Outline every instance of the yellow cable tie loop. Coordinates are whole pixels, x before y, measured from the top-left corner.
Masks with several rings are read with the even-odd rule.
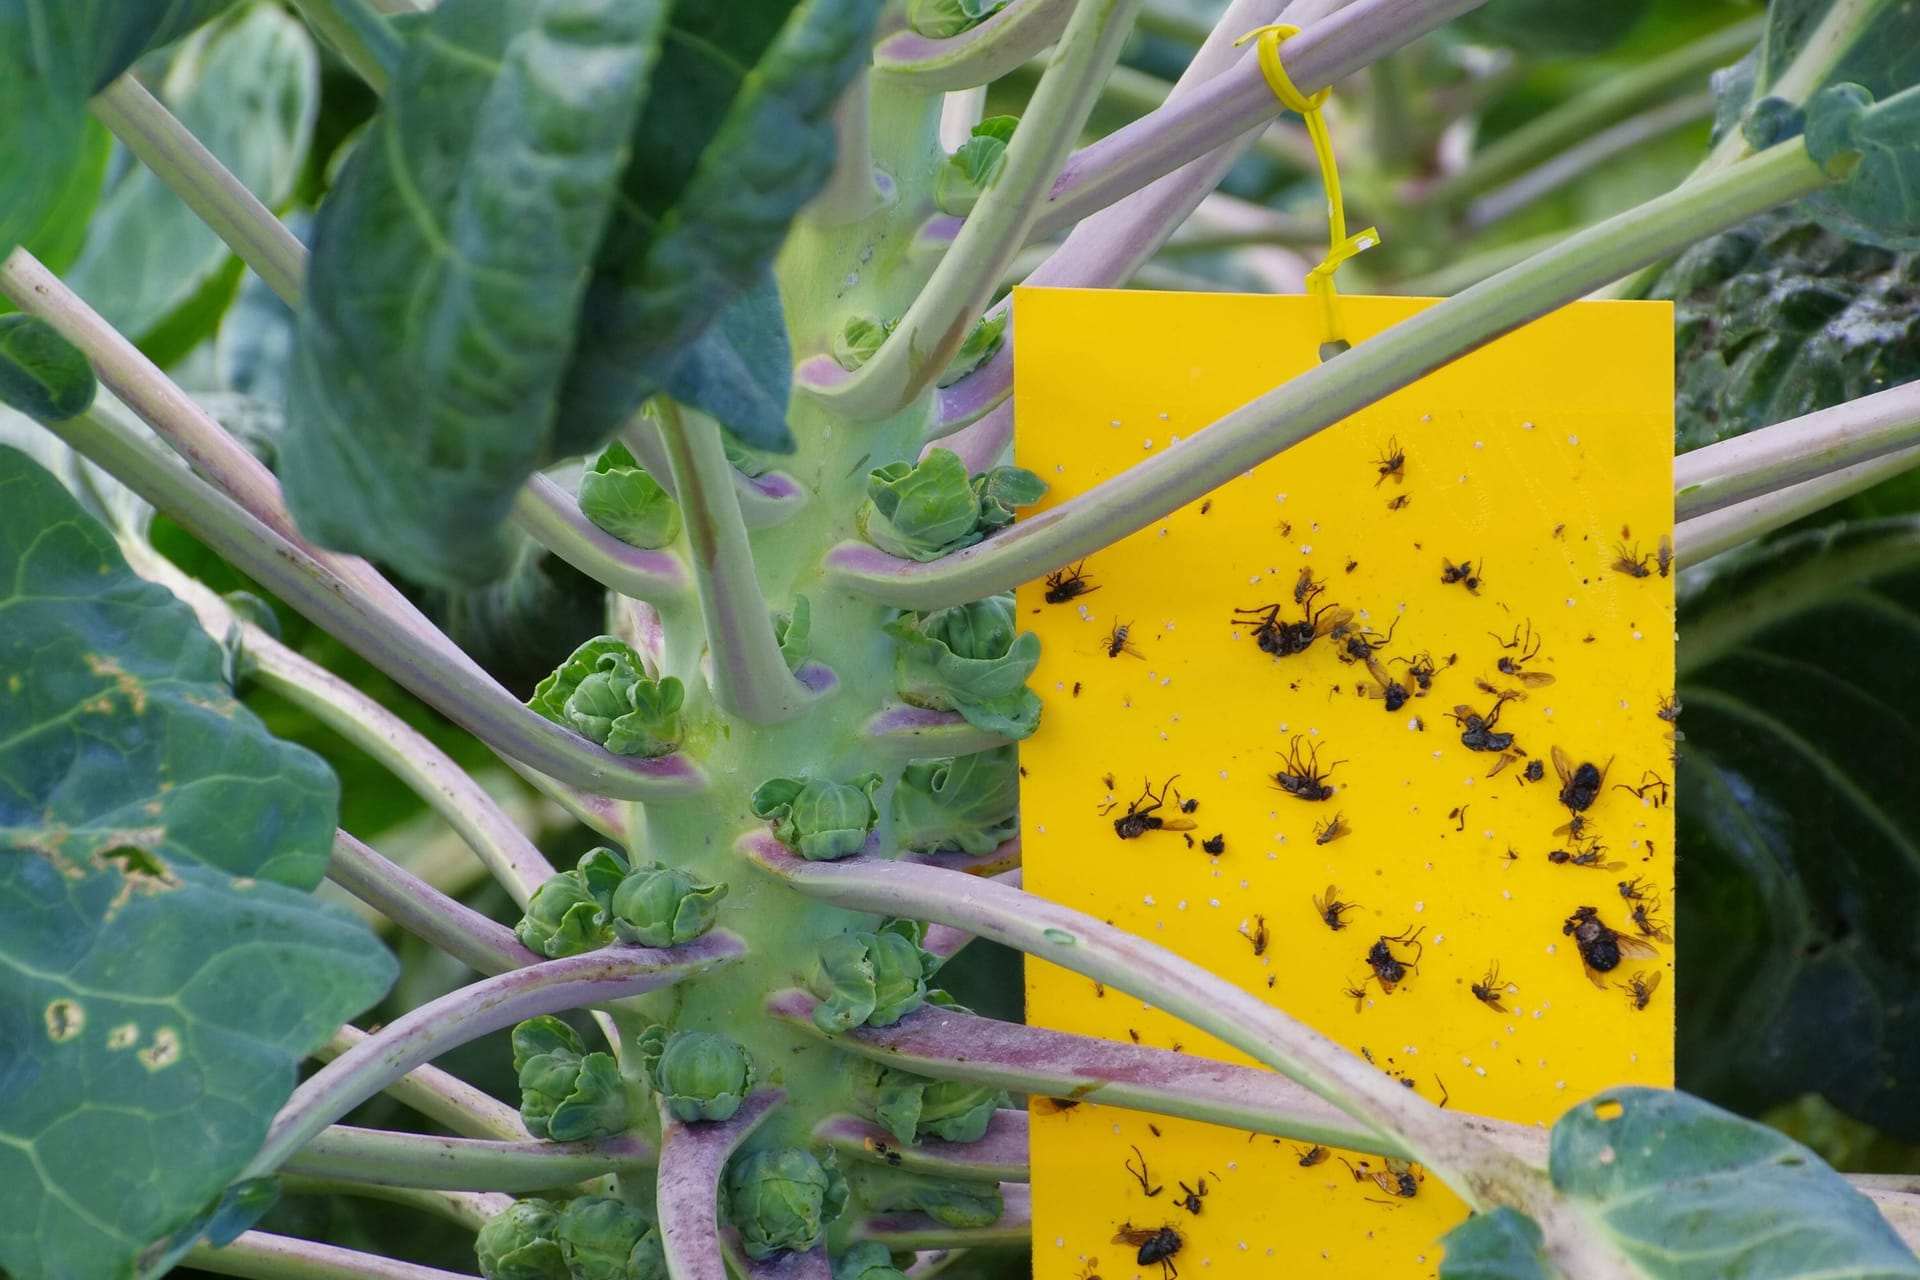
[[[1330,227],[1330,249],[1324,260],[1306,275],[1307,292],[1320,300],[1325,343],[1345,345],[1333,275],[1341,263],[1380,241],[1377,229],[1372,226],[1350,236],[1346,230],[1344,204],[1330,136],[1321,110],[1331,95],[1331,85],[1310,96],[1302,94],[1286,72],[1279,53],[1280,44],[1301,30],[1289,24],[1273,24],[1255,29],[1234,42],[1239,45],[1255,39],[1260,67],[1269,87],[1283,106],[1302,116],[1318,159],[1327,196]]]

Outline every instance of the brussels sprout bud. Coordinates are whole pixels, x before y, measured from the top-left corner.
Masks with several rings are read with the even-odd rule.
[[[859,527],[870,542],[893,555],[928,561],[981,540],[976,528],[980,511],[964,463],[950,450],[935,447],[919,463],[895,462],[871,471],[867,480],[868,504],[862,507],[858,517]]]
[[[932,709],[957,711],[974,727],[1009,738],[1026,738],[1037,728],[1041,702],[1024,684],[1040,659],[1040,640],[1033,633],[1017,633],[1011,596],[998,596],[920,615],[906,614],[885,624],[883,629],[896,640],[896,689],[908,704]]]
[[[864,844],[879,816],[871,798],[880,781],[879,774],[867,774],[845,783],[809,778],[780,778],[767,781],[755,790],[749,804],[758,817],[774,819],[776,838],[809,860],[833,860],[857,852]]]
[[[821,998],[812,1015],[817,1026],[830,1034],[861,1025],[889,1026],[920,1006],[926,997],[926,978],[937,969],[938,960],[920,948],[918,939],[899,931],[883,930],[878,933],[849,933],[830,938],[822,945],[811,989]]]
[[[980,528],[987,533],[1012,523],[1015,517],[1015,508],[1035,503],[1046,493],[1048,486],[1037,474],[1023,468],[1003,465],[975,475],[970,482],[981,507]],[[1004,328],[1004,315],[1000,323]]]
[[[917,33],[928,38],[943,39],[960,34],[979,24],[1006,6],[1009,0],[910,0],[907,9],[907,23]]]
[[[551,958],[570,956],[594,949],[606,943],[603,909],[576,874],[560,873],[551,877],[536,890],[515,930],[522,943],[530,949]]]
[[[859,369],[878,351],[894,328],[894,322],[865,315],[857,315],[848,319],[831,344],[831,353],[836,362],[850,372]]]
[[[616,1199],[587,1195],[569,1202],[559,1214],[555,1233],[573,1280],[667,1280],[664,1254],[654,1222],[647,1213]]]
[[[774,621],[775,641],[789,670],[797,672],[808,658],[810,639],[810,604],[807,596],[799,595],[795,599],[791,613],[784,615],[776,615]]]
[[[884,1245],[876,1241],[859,1241],[833,1260],[832,1269],[834,1280],[903,1280],[904,1273],[894,1266],[892,1255]]]
[[[603,635],[585,643],[549,677],[541,681],[528,705],[547,718],[570,727],[615,754],[655,756],[670,753],[676,746],[684,687],[677,678],[669,676],[657,681],[647,676],[639,654],[619,639]]]
[[[994,1183],[953,1179],[914,1177],[887,1182],[876,1207],[891,1210],[916,1210],[949,1227],[966,1228],[987,1226],[997,1222],[1004,1212],[1004,1200]]]
[[[489,1280],[570,1280],[569,1268],[555,1236],[559,1215],[553,1203],[539,1199],[516,1200],[507,1210],[489,1219],[479,1230],[474,1246],[482,1276]]]
[[[1017,749],[1009,746],[965,756],[909,761],[891,802],[895,836],[905,848],[920,852],[957,851],[976,856],[987,853],[1018,832],[1019,783]]]
[[[1002,311],[981,317],[976,322],[940,377],[937,384],[944,389],[973,372],[999,350],[1010,316],[1010,312]],[[994,471],[1017,472],[1029,478],[1031,484],[1037,487],[1032,497],[1022,499],[1022,504],[1034,501],[1047,489],[1045,483],[1032,473],[1016,467],[1002,467]],[[977,490],[980,478],[976,475],[974,482]]]
[[[593,524],[631,546],[657,549],[673,541],[680,531],[681,517],[677,505],[656,480],[639,465],[622,442],[612,441],[581,477],[578,492],[579,509]]]
[[[667,1035],[663,1027],[651,1027],[639,1040],[640,1060],[652,1084],[674,1116],[685,1122],[726,1120],[735,1114],[752,1085],[756,1074],[750,1057],[740,1045],[725,1036],[695,1031],[683,1031]]]
[[[621,941],[654,947],[669,947],[691,941],[711,929],[717,917],[719,903],[727,895],[727,885],[704,883],[687,871],[647,861],[631,868],[611,896],[612,930]]]
[[[579,1141],[624,1131],[628,1118],[627,1094],[613,1058],[605,1053],[586,1053],[577,1033],[558,1019],[544,1015],[519,1023],[512,1032],[513,1060],[521,1092],[521,1114],[531,1135],[555,1141]]]
[[[957,1081],[935,1080],[897,1069],[872,1065],[862,1091],[876,1121],[903,1143],[911,1145],[929,1136],[952,1142],[968,1143],[982,1139],[996,1111],[1010,1105],[1009,1097],[1003,1090]]]
[[[790,1148],[757,1152],[732,1161],[727,1178],[729,1220],[740,1231],[743,1247],[751,1259],[764,1259],[781,1250],[806,1251],[820,1242],[826,1226],[841,1214],[847,1199],[847,1184],[837,1171],[831,1150],[820,1159],[804,1149]]]
[[[970,213],[979,196],[992,186],[1004,168],[1006,148],[1013,135],[1018,117],[997,116],[984,119],[972,129],[970,138],[948,157],[935,176],[935,201],[943,213],[962,218]]]

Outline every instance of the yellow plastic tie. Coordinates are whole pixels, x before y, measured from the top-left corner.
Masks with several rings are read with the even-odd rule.
[[[1298,27],[1287,24],[1271,24],[1249,32],[1236,41],[1236,46],[1255,39],[1261,71],[1275,96],[1286,108],[1302,115],[1318,158],[1327,195],[1330,224],[1330,249],[1324,260],[1305,275],[1306,291],[1319,300],[1326,345],[1347,346],[1340,321],[1334,275],[1341,263],[1380,242],[1377,229],[1370,226],[1352,235],[1347,234],[1342,193],[1330,137],[1321,109],[1331,95],[1330,86],[1309,97],[1301,93],[1282,65],[1279,50],[1282,41],[1300,32]]]

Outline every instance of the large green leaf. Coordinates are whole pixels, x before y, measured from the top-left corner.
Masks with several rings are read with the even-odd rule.
[[[1679,933],[1687,940],[1687,962],[1679,967],[1681,1083],[1743,1112],[1812,1091],[1889,1133],[1920,1140],[1920,1097],[1911,1086],[1911,1065],[1920,1059],[1920,1020],[1901,1015],[1920,983],[1914,921],[1920,917],[1920,789],[1913,784],[1913,761],[1920,758],[1920,669],[1911,660],[1920,619],[1920,521],[1893,519],[1788,537],[1715,574],[1682,601],[1679,697],[1686,735],[1679,773]]]
[[[668,376],[683,349],[732,299],[759,286],[793,216],[822,187],[835,155],[830,112],[843,87],[865,63],[879,0],[741,0],[727,5],[681,4],[674,10],[669,46],[637,130],[633,160],[623,182],[624,203],[598,260],[564,397],[562,448],[575,453],[596,445]],[[738,417],[702,398],[694,399],[749,445],[784,452],[793,448],[783,418]]]
[[[1549,1169],[1554,1187],[1650,1280],[1700,1280],[1711,1277],[1769,1280],[1844,1276],[1854,1280],[1909,1280],[1920,1275],[1920,1262],[1866,1197],[1855,1191],[1807,1148],[1756,1122],[1728,1113],[1683,1093],[1634,1086],[1610,1092],[1574,1107],[1557,1121],[1550,1136]]]
[[[497,531],[519,486],[545,457],[585,282],[606,227],[662,25],[663,0],[448,0],[423,16],[382,111],[345,166],[315,221],[313,256],[300,315],[281,472],[295,516],[309,533],[329,545],[376,556],[425,581],[467,586],[498,575],[507,551]]]
[[[178,118],[249,190],[271,207],[285,201],[301,171],[319,101],[319,56],[303,24],[274,6],[253,6],[194,35],[175,53],[156,93]],[[196,294],[230,258],[229,248],[148,167],[133,161],[100,202],[82,252],[66,276],[72,287],[122,333],[140,340]]]
[[[18,451],[0,447],[0,830],[0,1270],[19,1276],[130,1276],[142,1250],[197,1218],[258,1147],[273,1113],[291,1092],[299,1060],[384,992],[394,975],[394,962],[357,918],[311,897],[329,859],[337,784],[318,757],[272,739],[220,681],[221,651],[170,593],[131,574],[110,537],[51,476]]]
[[[1459,27],[1468,37],[1508,46],[1532,54],[1589,54],[1603,51],[1622,41],[1649,6],[1650,0],[1611,0],[1607,3],[1595,3],[1591,0],[1488,0],[1485,5],[1461,17]]]
[[[735,301],[690,342],[668,376],[665,389],[675,400],[703,411],[743,439],[773,447],[792,448],[786,417],[790,398],[793,366],[790,340],[778,285],[769,269],[758,284]]]
[[[1477,1213],[1442,1237],[1444,1256],[1439,1269],[1439,1280],[1546,1280],[1560,1273],[1550,1268],[1542,1256],[1544,1241],[1537,1223],[1510,1207],[1502,1206],[1487,1213]]]

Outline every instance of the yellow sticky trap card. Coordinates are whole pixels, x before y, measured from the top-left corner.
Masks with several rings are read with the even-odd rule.
[[[1569,1106],[1613,1085],[1671,1085],[1673,644],[1671,311],[1664,302],[1575,304],[1469,355],[1241,476],[1208,497],[1018,594],[1023,623],[1043,638],[1041,727],[1022,747],[1025,887],[1172,949],[1332,1036],[1432,1102],[1513,1121],[1549,1125]],[[1418,1169],[1411,1199],[1380,1158],[1098,1105],[1097,1091],[1067,1110],[1040,1103],[1032,1116],[1035,1275],[1043,1280],[1161,1276],[1121,1234],[1172,1227],[1182,1239],[1171,1264],[1190,1279],[1306,1274],[1368,1278],[1431,1275],[1464,1204]],[[1016,459],[1052,485],[1041,508],[1078,495],[1156,452],[1192,446],[1209,422],[1313,366],[1323,328],[1317,301],[1307,298],[1020,289],[1016,294]],[[1030,959],[1028,1018],[1037,1025],[1250,1065],[1247,1057],[1112,988]],[[1341,317],[1356,344],[1431,305],[1428,300],[1344,297]],[[1572,928],[1591,918],[1631,940],[1618,968],[1590,973]],[[1369,963],[1380,943],[1401,970]]]

